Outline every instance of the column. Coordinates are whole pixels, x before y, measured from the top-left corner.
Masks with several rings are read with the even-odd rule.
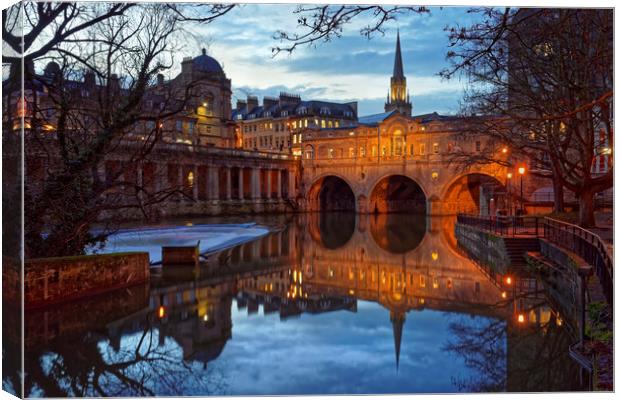
[[[272,198],[272,169],[267,169],[267,198],[270,199]]]
[[[238,174],[238,181],[239,187],[238,196],[239,200],[243,200],[244,198],[244,182],[243,177],[244,173],[243,172],[243,168],[239,167],[241,168],[238,168],[239,173]]]
[[[208,185],[207,190],[209,200],[215,200],[215,201],[219,200],[219,174],[217,166],[209,166],[208,171],[209,178],[207,183]]]
[[[254,199],[259,199],[260,197],[260,176],[259,172],[260,172],[258,168],[253,168],[251,171],[251,186],[252,192],[251,197]]]
[[[232,182],[231,172],[231,168],[227,166],[226,171],[226,198],[227,200],[231,200]]]
[[[193,178],[192,189],[192,196],[194,200],[198,200],[198,181],[199,183],[197,167],[198,166],[194,165],[192,167]]]
[[[278,169],[277,172],[277,199],[281,199],[282,197],[282,189],[281,191],[282,184],[282,170]]]
[[[295,198],[295,193],[296,195],[295,188],[295,171],[291,170],[288,175],[289,175],[288,184],[288,197],[291,198]]]

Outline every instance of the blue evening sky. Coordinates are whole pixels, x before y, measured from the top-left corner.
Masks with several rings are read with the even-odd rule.
[[[432,7],[430,13],[420,15],[413,13],[404,14],[386,24],[385,35],[378,34],[369,40],[358,32],[368,23],[367,17],[361,16],[346,25],[341,37],[327,43],[318,43],[315,47],[303,46],[290,55],[282,53],[274,59],[270,49],[279,43],[272,37],[279,28],[291,32],[296,30],[297,18],[292,12],[297,6],[292,4],[264,5],[248,4],[240,6],[210,25],[198,27],[194,32],[194,38],[186,42],[184,55],[198,55],[201,47],[208,46],[208,52],[221,63],[233,86],[233,106],[237,98],[245,98],[248,94],[277,96],[280,91],[298,93],[305,99],[336,101],[359,101],[359,116],[382,112],[392,74],[397,26],[400,30],[404,67],[415,115],[430,112],[457,113],[464,83],[458,80],[444,81],[436,74],[447,65],[445,57],[449,47],[444,26],[468,25],[474,16],[467,14],[467,7]]]

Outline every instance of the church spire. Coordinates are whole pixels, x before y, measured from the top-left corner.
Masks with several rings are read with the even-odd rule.
[[[403,65],[401,51],[399,32],[399,30],[397,30],[397,37],[395,57],[394,63],[393,76],[394,78],[398,78],[400,79],[404,78]]]
[[[397,371],[399,367],[400,351],[401,347],[402,333],[405,320],[404,314],[397,312],[391,312],[390,318],[393,326],[393,332],[395,349],[396,365]]]
[[[410,102],[407,88],[406,79],[404,73],[403,64],[400,41],[399,29],[397,35],[395,57],[394,62],[393,75],[390,80],[390,88],[388,100],[385,105],[385,111],[387,112],[395,110],[406,116],[411,116],[412,106]]]

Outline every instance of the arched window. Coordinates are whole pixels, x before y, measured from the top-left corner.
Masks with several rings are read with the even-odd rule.
[[[215,104],[214,103],[214,96],[210,93],[209,93],[204,96],[200,105],[197,110],[197,114],[204,116],[213,116]]]

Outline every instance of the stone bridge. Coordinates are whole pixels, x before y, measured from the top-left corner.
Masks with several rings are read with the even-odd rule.
[[[410,117],[396,113],[387,113],[352,128],[313,131],[305,133],[301,162],[301,185],[297,201],[306,211],[355,211],[359,213],[418,212],[430,215],[453,215],[459,212],[471,212],[492,213],[497,209],[515,208],[519,200],[521,179],[515,167],[508,169],[505,165],[522,165],[512,158],[511,150],[501,144],[493,143],[484,134],[474,137],[460,134],[459,119],[437,116]],[[541,184],[525,173],[523,197],[529,196]],[[484,163],[471,161],[490,157],[504,161],[502,166],[498,163]]]

